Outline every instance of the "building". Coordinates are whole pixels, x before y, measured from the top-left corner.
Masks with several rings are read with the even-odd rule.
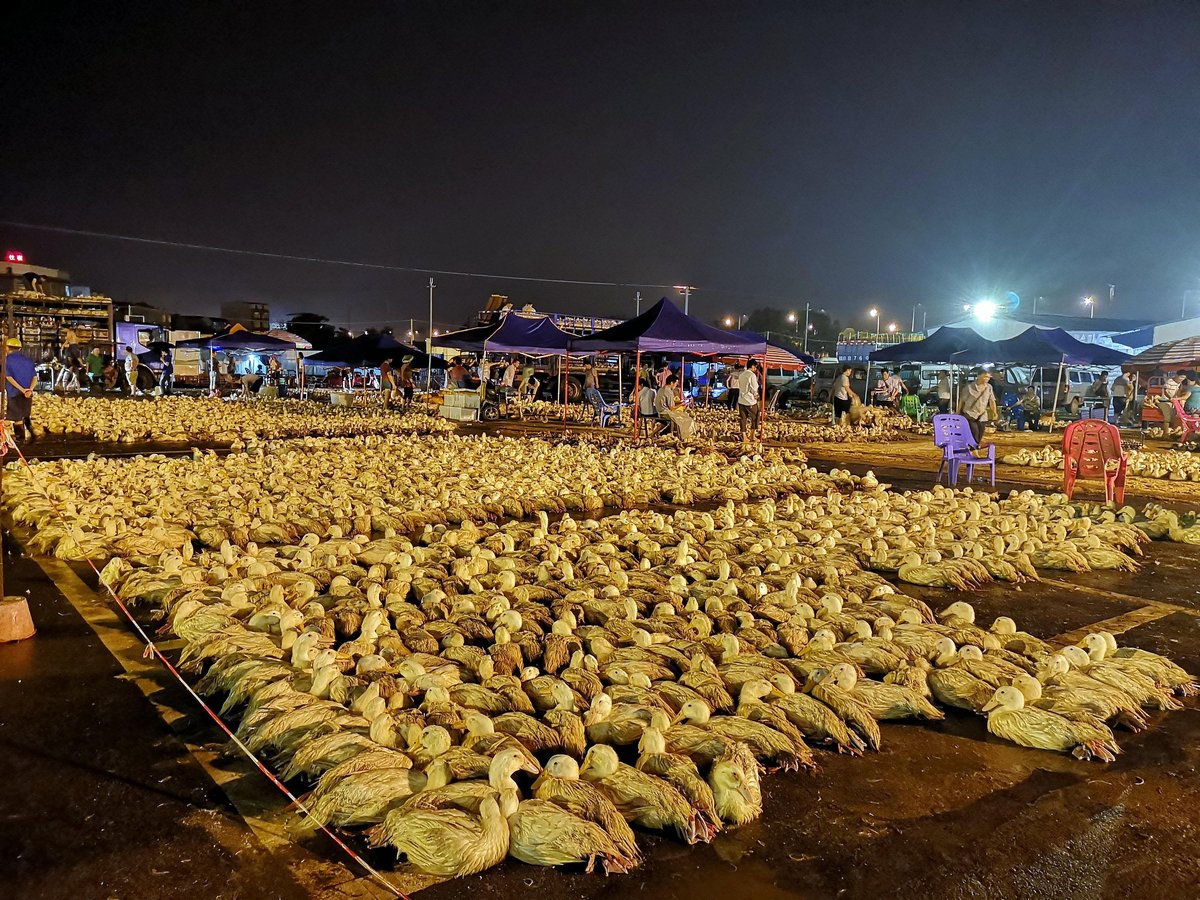
[[[114,305],[114,313],[118,321],[141,323],[145,325],[161,327],[170,327],[172,315],[168,312],[150,304],[121,302]]]
[[[221,304],[221,316],[233,323],[238,324],[250,331],[258,333],[265,333],[271,329],[270,310],[268,304],[246,301],[232,301]]]

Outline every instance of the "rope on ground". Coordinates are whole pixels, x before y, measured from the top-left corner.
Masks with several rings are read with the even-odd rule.
[[[142,658],[156,658],[179,683],[230,740],[255,766],[272,783],[305,815],[312,818],[310,811],[291,791],[235,734],[212,708],[193,689],[145,631],[111,585],[103,584],[113,601],[146,645]],[[394,896],[406,900],[410,899],[342,840],[325,823],[318,823],[321,830],[375,881],[384,887]],[[0,431],[0,438],[6,443],[0,457],[10,448],[16,452],[38,490],[47,501],[64,528],[70,528],[62,512],[15,441],[11,432]],[[86,561],[99,580],[100,571],[89,557]]]

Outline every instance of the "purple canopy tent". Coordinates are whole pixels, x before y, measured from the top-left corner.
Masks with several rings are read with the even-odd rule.
[[[711,326],[685,314],[665,297],[641,315],[594,334],[572,340],[569,345],[572,352],[615,352],[632,351],[636,353],[635,369],[641,377],[641,355],[642,351],[699,355],[727,355],[766,358],[766,340],[758,336],[743,336]],[[636,436],[639,407],[635,397],[633,415],[634,432]],[[763,395],[761,409],[765,410],[766,377],[764,372],[762,383]],[[760,418],[760,438],[764,427],[764,418]]]

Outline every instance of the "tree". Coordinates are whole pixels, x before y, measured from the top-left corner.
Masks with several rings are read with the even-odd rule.
[[[300,313],[291,315],[286,324],[287,330],[307,340],[315,346],[326,345],[332,341],[347,334],[344,330],[332,324],[326,316],[313,313]]]

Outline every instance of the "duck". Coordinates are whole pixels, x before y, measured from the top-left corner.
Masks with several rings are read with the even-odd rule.
[[[413,866],[425,873],[445,877],[462,877],[480,872],[499,864],[510,851],[510,831],[507,819],[501,810],[498,796],[487,796],[480,804],[478,815],[459,809],[421,810],[393,810],[377,825],[368,832],[368,846],[375,847],[390,845]]]
[[[713,836],[712,829],[680,793],[664,781],[620,762],[615,749],[607,744],[595,744],[588,748],[579,776],[590,782],[603,792],[628,821],[655,830],[669,829],[687,843],[708,842]]]
[[[537,866],[585,865],[585,872],[592,873],[598,860],[606,874],[626,873],[636,866],[637,861],[623,856],[609,835],[594,823],[578,817],[552,802],[538,799],[520,801],[516,790],[507,790],[501,794],[502,814],[507,817],[510,834],[509,855],[522,862]]]
[[[922,718],[937,722],[946,716],[923,696],[901,685],[883,683],[867,679],[860,679],[852,665],[840,664],[829,671],[829,675],[839,687],[865,704],[872,716],[878,720],[895,720],[913,718]]]
[[[719,829],[721,820],[717,810],[712,790],[693,761],[686,755],[668,752],[664,733],[652,725],[643,732],[638,745],[639,756],[635,766],[638,770],[662,778],[678,790],[691,805],[705,820],[712,829]]]
[[[1094,659],[1080,647],[1067,646],[1057,655],[1069,663],[1071,671],[1066,677],[1077,674],[1111,688],[1131,698],[1143,707],[1162,711],[1182,709],[1182,705],[1165,689],[1160,687],[1153,678],[1133,669],[1125,668],[1114,662]]]
[[[583,720],[585,726],[587,739],[595,744],[626,745],[635,744],[640,738],[642,732],[650,720],[652,708],[626,705],[618,706],[614,704],[611,696],[603,691],[593,699],[590,707]]]
[[[810,675],[804,689],[808,693],[831,709],[858,734],[870,749],[878,750],[883,742],[878,724],[867,705],[850,693],[842,689],[829,675],[830,670],[816,669]]]
[[[1034,676],[1021,675],[1014,678],[1012,686],[1021,691],[1027,705],[1055,713],[1069,719],[1095,724],[1102,724],[1111,721],[1121,725],[1132,731],[1143,731],[1147,726],[1147,719],[1138,707],[1130,702],[1122,702],[1115,693],[1098,691],[1079,686],[1068,688],[1049,684],[1045,685]]]
[[[1200,693],[1200,686],[1191,674],[1181,667],[1160,654],[1132,647],[1119,648],[1115,638],[1110,632],[1103,631],[1086,635],[1081,643],[1093,662],[1106,660],[1118,666],[1123,666],[1151,677],[1158,683],[1169,688],[1180,696],[1194,696]]]
[[[532,791],[536,799],[552,802],[578,817],[597,825],[614,843],[623,859],[635,861],[641,858],[635,835],[625,818],[605,793],[591,783],[580,780],[580,764],[572,757],[562,754],[557,754],[548,758],[541,775],[533,782]]]
[[[426,787],[403,801],[401,808],[406,810],[421,809],[443,809],[453,807],[475,812],[485,797],[497,795],[508,789],[518,789],[512,775],[521,771],[537,776],[541,771],[541,766],[535,761],[531,764],[523,751],[513,748],[505,748],[491,758],[485,779],[475,778],[451,781],[444,781],[439,778],[436,783],[427,783]],[[453,775],[453,767],[447,760],[439,759],[434,764],[443,766]]]
[[[1026,706],[1024,696],[1018,688],[1009,685],[998,688],[983,710],[987,715],[987,727],[989,732],[998,737],[1029,748],[1070,753],[1080,759],[1095,759],[1106,762],[1113,762],[1120,751],[1110,731],[1103,727],[1068,719],[1045,710]]]
[[[720,820],[733,826],[744,825],[760,817],[763,808],[758,765],[751,750],[745,743],[733,742],[714,762],[708,773],[708,783],[712,792],[716,813]]]
[[[789,736],[766,725],[738,715],[724,715],[713,718],[712,712],[703,700],[693,700],[685,704],[670,724],[674,726],[681,723],[717,734],[728,742],[740,741],[749,745],[758,759],[785,771],[795,770],[803,766],[809,768],[815,767],[815,761],[810,750],[802,740],[794,741]]]
[[[409,768],[389,767],[371,768],[322,780],[305,801],[307,816],[301,824],[310,830],[322,826],[350,827],[379,823],[393,809],[410,797],[428,789],[440,788],[449,783],[452,776],[449,765],[444,761],[437,761],[425,773]]]
[[[867,747],[866,742],[831,708],[814,697],[796,690],[795,682],[788,676],[776,676],[771,682],[773,690],[767,699],[770,704],[783,712],[790,722],[797,727],[807,740],[833,746],[838,752],[853,756],[861,755]]]

